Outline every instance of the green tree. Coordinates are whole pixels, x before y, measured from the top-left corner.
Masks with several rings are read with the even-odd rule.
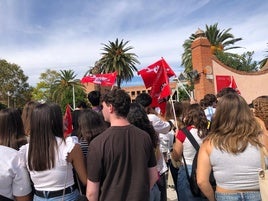
[[[7,105],[11,107],[22,108],[27,101],[31,100],[31,95],[33,88],[29,86],[28,82],[28,77],[24,75],[24,73],[22,69],[18,65],[9,63],[5,60],[0,60],[0,79],[1,87],[0,89],[2,102]]]
[[[266,55],[264,59],[262,59],[259,63],[260,69],[263,68],[268,61],[268,55]],[[268,50],[265,52],[268,53]],[[268,44],[268,43],[267,42],[267,44]]]
[[[246,52],[241,55],[237,54],[227,53],[225,53],[221,51],[216,51],[216,53],[215,53],[217,57],[220,61],[228,66],[230,66],[235,69],[241,71],[251,72],[260,70],[259,69],[258,67],[258,63],[255,61],[253,61],[252,57],[254,53],[255,52]]]
[[[212,50],[224,51],[232,49],[239,48],[238,46],[232,46],[239,41],[243,39],[241,38],[236,38],[230,33],[231,29],[231,28],[226,29],[228,30],[222,30],[218,29],[218,23],[213,24],[215,25],[209,25],[211,26],[206,25],[206,28],[205,35],[209,41],[211,45]],[[193,70],[192,63],[191,43],[195,40],[196,36],[195,34],[191,34],[191,35],[183,44],[184,51],[182,55],[182,64],[185,68],[185,72],[189,72]]]
[[[84,89],[84,85],[81,84],[79,79],[76,79],[76,74],[71,70],[60,70],[60,75],[59,79],[55,80],[55,89],[53,93],[53,101],[60,104],[62,109],[64,110],[67,104],[73,105],[72,106],[74,110],[76,101],[77,100],[85,101],[86,99],[86,95]],[[73,101],[73,97],[74,99],[75,97],[74,102]]]
[[[133,77],[134,76],[133,71],[137,71],[137,67],[136,69],[135,65],[140,63],[137,59],[137,55],[133,53],[129,53],[128,51],[133,49],[133,47],[126,45],[130,42],[128,41],[125,42],[122,40],[119,42],[117,38],[115,42],[113,42],[109,41],[109,44],[103,44],[104,46],[102,56],[100,60],[99,59],[100,68],[100,72],[103,73],[111,73],[116,71],[117,73],[117,78],[116,80],[118,88],[121,88],[121,85],[122,81],[130,81]]]
[[[55,90],[56,83],[54,82],[59,79],[60,79],[60,73],[54,70],[47,69],[44,73],[41,73],[39,78],[40,82],[38,82],[36,87],[34,88],[33,93],[33,99],[38,101],[51,102],[52,102],[53,98],[53,93]]]

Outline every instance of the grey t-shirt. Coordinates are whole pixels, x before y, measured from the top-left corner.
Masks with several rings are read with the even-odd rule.
[[[221,151],[215,148],[214,147],[211,153],[210,158],[215,178],[218,186],[226,189],[233,190],[259,190],[258,173],[261,167],[260,152],[258,148],[249,144],[245,151],[236,155]]]

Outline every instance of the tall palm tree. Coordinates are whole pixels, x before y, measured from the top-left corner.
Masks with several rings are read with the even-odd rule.
[[[191,71],[192,69],[192,54],[191,45],[195,38],[196,38],[195,34],[190,34],[192,35],[188,38],[190,39],[185,40],[185,42],[183,44],[184,51],[182,55],[182,63],[181,65],[185,67],[185,70],[183,70],[187,73]]]
[[[205,34],[207,38],[210,42],[214,54],[218,51],[224,51],[232,49],[239,48],[241,48],[237,46],[232,46],[239,41],[243,39],[241,38],[236,38],[230,33],[231,29],[231,28],[226,29],[228,30],[222,30],[222,31],[218,29],[218,23],[213,24],[215,25],[209,25],[211,26],[206,25],[206,29]],[[190,72],[192,69],[192,60],[191,45],[193,41],[194,41],[196,37],[193,33],[189,38],[190,39],[185,40],[184,45],[183,43],[184,52],[182,55],[182,64],[185,68],[185,72]]]
[[[84,86],[81,84],[79,79],[75,79],[77,75],[75,74],[73,70],[60,70],[60,75],[59,79],[55,80],[55,90],[53,94],[53,101],[54,101],[58,103],[63,107],[61,108],[65,108],[66,104],[73,102],[73,109],[75,106],[75,94],[76,94],[82,90],[83,91]]]
[[[129,53],[128,51],[133,49],[133,47],[126,45],[130,42],[128,41],[125,42],[122,40],[119,42],[117,38],[114,42],[109,41],[109,44],[103,44],[104,46],[102,56],[100,60],[99,59],[100,68],[100,72],[103,73],[108,73],[117,72],[117,78],[116,80],[118,88],[121,88],[121,85],[122,81],[130,81],[134,76],[133,71],[137,72],[137,68],[135,66],[136,64],[140,64],[140,63],[137,59],[137,55],[133,53]]]
[[[90,66],[89,68],[84,75],[84,77],[92,74],[93,75],[102,73],[100,71],[100,61],[99,60],[95,62],[94,66]]]

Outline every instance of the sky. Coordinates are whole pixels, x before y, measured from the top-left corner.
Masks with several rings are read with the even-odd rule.
[[[268,44],[268,0],[262,0],[152,0],[53,0],[0,0],[0,59],[4,59],[21,67],[25,75],[29,77],[28,81],[30,85],[35,86],[39,81],[40,74],[48,69],[57,70],[73,70],[79,79],[100,59],[104,45],[117,39],[127,41],[129,46],[134,48],[128,52],[137,54],[140,63],[136,68],[141,69],[155,62],[163,57],[176,73],[183,71],[181,64],[181,56],[183,52],[183,42],[199,29],[205,30],[206,25],[212,25],[217,23],[220,30],[231,28],[230,32],[237,38],[241,37],[243,40],[235,44],[243,47],[231,52],[242,53],[248,51],[254,51],[253,59],[259,61],[267,56]]]

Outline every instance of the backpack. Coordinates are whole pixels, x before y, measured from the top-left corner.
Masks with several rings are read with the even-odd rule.
[[[182,156],[184,161],[185,169],[188,181],[189,181],[190,187],[192,194],[196,197],[205,197],[201,190],[200,190],[198,185],[197,182],[196,173],[197,165],[197,161],[199,149],[200,146],[186,127],[185,126],[182,130],[195,149],[196,151],[192,165],[192,169],[191,174],[189,174],[185,160],[184,156]],[[216,182],[213,174],[213,170],[211,170],[209,181],[215,191],[216,186]]]

